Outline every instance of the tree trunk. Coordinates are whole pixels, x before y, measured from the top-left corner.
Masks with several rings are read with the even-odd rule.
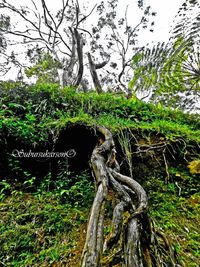
[[[83,62],[83,41],[82,37],[79,33],[77,29],[74,29],[74,34],[76,39],[77,49],[78,65],[79,66],[78,69],[78,73],[76,79],[75,83],[74,81],[74,86],[78,87],[80,84],[82,79],[84,67]]]
[[[90,54],[89,52],[88,54],[88,58],[90,71],[94,85],[95,88],[98,94],[102,93],[103,91],[100,83],[98,77],[96,70],[96,67],[94,63]]]
[[[147,202],[147,195],[145,191],[139,183],[130,177],[120,174],[119,165],[116,159],[116,152],[114,143],[111,132],[103,127],[97,127],[99,139],[98,143],[94,149],[91,158],[91,165],[96,184],[96,195],[92,206],[88,223],[86,239],[81,260],[81,267],[88,267],[111,266],[118,264],[117,266],[135,267],[170,266],[176,266],[173,250],[165,236],[157,233],[152,224],[147,212],[148,203]],[[113,216],[111,230],[108,238],[104,238],[104,225],[105,205],[108,200],[108,194],[111,190],[115,205],[113,209]]]

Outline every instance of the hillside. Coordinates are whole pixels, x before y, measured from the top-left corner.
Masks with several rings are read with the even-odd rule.
[[[153,224],[163,243],[163,252],[167,245],[163,236],[168,238],[175,253],[174,256],[180,266],[198,266],[200,258],[199,249],[200,245],[198,223],[200,219],[200,199],[198,178],[200,173],[200,121],[198,115],[188,115],[176,110],[165,109],[161,106],[150,105],[132,98],[127,100],[123,95],[105,93],[100,95],[93,92],[84,94],[75,92],[73,88],[60,89],[57,85],[51,85],[45,84],[29,86],[19,83],[0,83],[0,168],[1,194],[0,215],[1,219],[0,234],[0,265],[5,266],[78,266],[84,245],[88,216],[95,193],[95,189],[89,163],[91,154],[97,142],[96,125],[102,125],[111,131],[116,145],[117,157],[122,173],[132,177],[141,184],[147,193],[149,202],[149,213],[153,220]],[[29,152],[68,152],[68,157],[56,157],[28,156],[24,154]],[[106,224],[103,233],[108,237],[111,231],[112,205],[106,204]],[[122,266],[118,264],[109,265],[106,256],[103,266]],[[112,199],[112,192],[108,192],[108,198]]]

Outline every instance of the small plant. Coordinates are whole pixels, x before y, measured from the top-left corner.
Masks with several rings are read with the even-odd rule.
[[[89,207],[93,199],[94,193],[94,188],[93,183],[90,176],[87,172],[83,172],[81,175],[77,175],[73,176],[73,175],[69,176],[63,180],[62,179],[57,181],[56,183],[57,187],[56,193],[61,196],[61,201],[69,204],[75,207]]]
[[[188,166],[191,174],[200,174],[200,160],[194,160],[190,162]]]
[[[5,181],[7,180],[4,180],[0,182],[1,189],[0,190],[0,200],[2,200],[6,195],[11,188],[11,185],[7,182]]]

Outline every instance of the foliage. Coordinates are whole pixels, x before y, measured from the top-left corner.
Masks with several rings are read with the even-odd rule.
[[[193,160],[193,161],[189,163],[188,167],[189,167],[191,173],[194,174],[200,174],[200,160]]]
[[[179,37],[183,37],[186,39],[192,39],[193,43],[194,43],[198,46],[200,45],[199,34],[199,29],[200,9],[200,4],[198,0],[185,0],[179,10],[177,14],[174,22],[174,26],[171,32],[171,34],[174,39],[178,39]]]
[[[173,240],[181,263],[185,262],[187,266],[195,266],[199,258],[198,224],[199,218],[199,189],[198,173],[190,173],[187,164],[194,167],[199,155],[199,115],[190,115],[164,108],[160,105],[147,104],[134,98],[127,99],[122,95],[106,93],[99,95],[93,92],[87,93],[76,93],[75,89],[71,87],[60,89],[58,84],[40,84],[29,86],[22,83],[2,82],[0,86],[0,127],[2,160],[8,160],[8,169],[13,171],[11,181],[5,176],[1,181],[0,198],[1,202],[0,207],[1,224],[0,229],[0,261],[7,266],[58,266],[62,264],[68,266],[77,266],[83,246],[84,234],[88,213],[88,209],[93,198],[92,177],[87,173],[71,174],[64,165],[61,171],[54,178],[50,172],[40,179],[32,175],[20,164],[20,160],[11,157],[8,150],[11,139],[13,146],[32,148],[36,147],[44,148],[46,144],[51,142],[53,147],[62,130],[67,128],[70,132],[70,126],[76,124],[83,124],[93,127],[99,124],[107,126],[115,135],[116,140],[122,131],[127,131],[132,141],[128,152],[132,153],[133,173],[137,180],[142,182],[145,189],[148,193],[151,207],[151,213],[157,225]],[[168,185],[163,182],[167,171],[169,175]],[[106,224],[104,232],[109,234],[110,228]],[[165,148],[165,163],[163,153],[163,144]],[[124,165],[124,156],[122,152],[122,161]],[[131,142],[128,138],[125,142]],[[108,211],[112,207],[107,207]]]
[[[200,259],[199,246],[200,245],[198,223],[199,219],[200,197],[199,193],[194,194],[187,198],[184,198],[177,195],[177,189],[174,184],[170,184],[166,186],[159,184],[160,188],[165,188],[164,192],[162,191],[152,193],[151,198],[152,198],[151,205],[151,213],[156,223],[163,232],[173,241],[175,249],[179,259],[181,266],[186,264],[186,266],[197,267]]]
[[[179,107],[190,110],[198,110],[198,100],[200,89],[200,85],[199,64],[200,60],[199,53],[196,47],[192,44],[191,40],[185,42],[182,38],[173,43],[159,43],[151,48],[147,48],[142,52],[133,57],[133,63],[134,76],[129,85],[134,92],[140,91],[148,93],[148,97],[155,103],[162,103],[166,106]]]
[[[169,179],[168,183],[164,182],[163,178],[163,172],[161,169],[151,170],[148,165],[145,167],[149,170],[146,173],[145,179],[143,182],[143,186],[148,193],[149,199],[150,213],[152,217],[154,225],[159,231],[169,238],[170,241],[172,242],[179,259],[179,264],[182,266],[190,266],[197,267],[200,257],[199,251],[198,249],[200,244],[198,224],[199,219],[200,199],[200,193],[199,176],[196,174],[190,174],[186,164],[179,159],[175,162],[171,161],[169,164],[169,158],[168,157],[169,171]],[[142,165],[137,169],[143,172]],[[155,159],[151,162],[155,161]]]
[[[38,59],[38,63],[37,61],[35,65],[26,69],[25,72],[28,78],[29,77],[36,76],[37,78],[37,83],[55,83],[58,75],[58,69],[62,67],[60,63],[54,59],[53,59],[52,55],[48,52],[48,53],[40,55]]]
[[[91,200],[93,196],[93,193],[94,189],[93,184],[91,180],[91,176],[86,172],[81,173],[81,175],[76,175],[70,174],[67,170],[67,168],[64,168],[59,174],[56,179],[53,179],[50,174],[43,178],[39,186],[38,187],[37,192],[52,191],[54,195],[59,197],[61,202],[64,203],[69,203],[67,204],[73,207],[89,207],[91,204]]]
[[[82,245],[79,241],[81,224],[86,222],[87,218],[87,211],[82,208],[73,208],[67,203],[61,203],[60,196],[51,192],[45,192],[33,194],[25,194],[19,191],[13,191],[11,196],[7,196],[0,205],[1,220],[0,233],[0,242],[1,246],[0,259],[1,263],[5,266],[13,266],[17,267],[28,266],[49,266],[56,263],[63,264],[66,266],[76,265],[78,258],[73,264],[73,260],[78,251],[82,249]],[[66,265],[72,262],[72,265]]]
[[[121,2],[117,0],[110,1],[102,1],[91,8],[89,4],[78,2],[72,0],[66,1],[58,1],[58,4],[53,11],[48,2],[43,0],[38,3],[34,0],[28,1],[25,6],[21,5],[20,1],[15,1],[14,5],[11,0],[5,0],[0,3],[0,8],[5,14],[0,20],[0,36],[9,41],[9,49],[5,49],[5,53],[1,55],[3,60],[7,61],[2,70],[3,74],[9,73],[11,69],[16,69],[19,71],[18,79],[25,79],[24,69],[28,77],[35,75],[39,75],[39,81],[51,81],[60,83],[60,85],[80,85],[84,88],[88,89],[88,81],[86,83],[83,78],[83,73],[88,66],[89,57],[88,52],[93,51],[92,59],[95,69],[101,69],[107,64],[106,68],[100,75],[102,84],[122,90],[126,89],[127,80],[129,76],[125,70],[130,68],[130,51],[137,50],[138,32],[140,29],[153,30],[155,12],[152,12],[150,6],[146,6],[143,0],[136,2],[135,7],[140,11],[141,17],[140,21],[129,21],[128,17],[128,6],[124,10],[122,18],[119,11]],[[11,43],[17,39],[16,45],[19,49],[10,53]],[[7,19],[9,23],[9,28],[2,26]],[[41,77],[43,69],[46,77]],[[92,21],[87,19],[93,15]],[[50,55],[47,61],[45,55]],[[114,59],[119,57],[119,63]],[[85,75],[88,79],[88,70]],[[18,54],[17,50],[23,51]],[[21,23],[14,23],[17,21]]]
[[[7,30],[9,28],[10,24],[10,17],[5,15],[1,14],[0,19],[0,29],[4,29]],[[5,51],[7,44],[5,36],[0,32],[0,50],[1,52]],[[1,70],[2,72],[2,69]]]
[[[0,93],[1,99],[1,104],[2,108],[0,112],[1,120],[0,125],[2,138],[8,134],[29,143],[31,142],[37,144],[45,142],[50,134],[54,133],[54,137],[57,136],[62,129],[71,123],[81,122],[91,126],[97,124],[101,124],[106,126],[113,131],[125,128],[140,129],[143,131],[150,130],[166,134],[166,138],[172,139],[180,137],[186,139],[199,141],[199,120],[197,115],[190,115],[184,114],[179,111],[174,111],[150,104],[146,104],[133,98],[127,99],[122,95],[115,95],[107,93],[100,95],[92,92],[86,94],[80,93],[76,93],[74,89],[67,87],[59,91],[59,85],[41,84],[31,86],[27,86],[23,84],[1,83]]]
[[[53,180],[50,174],[46,176],[36,188],[34,177],[30,177],[24,184],[35,188],[34,193],[27,193],[17,190],[5,181],[0,182],[2,187],[0,194],[1,203],[0,206],[0,213],[2,221],[0,229],[0,246],[1,244],[0,260],[3,265],[10,266],[47,266],[58,263],[69,264],[75,257],[77,248],[79,255],[83,244],[78,242],[80,235],[79,231],[82,224],[86,222],[88,210],[93,198],[94,190],[92,185],[91,178],[86,172],[79,175],[70,175],[63,170],[58,176],[56,180]],[[77,264],[78,259],[75,259]]]
[[[145,47],[133,56],[132,67],[133,65],[133,77],[129,84],[130,88],[135,92],[142,91],[152,102],[156,103],[160,102],[166,106],[176,107],[180,107],[184,110],[199,110],[199,104],[198,100],[200,95],[200,60],[199,47],[200,43],[199,34],[200,5],[198,1],[194,0],[185,0],[178,12],[174,22],[170,40],[165,43],[158,43],[150,47]]]
[[[74,178],[77,187],[77,181],[83,181],[88,178],[84,174],[73,178],[67,181],[64,171],[60,176],[58,180],[52,180],[50,176],[43,180],[39,186],[37,191],[33,193],[26,193],[13,189],[4,192],[4,196],[1,200],[0,209],[1,222],[0,231],[0,243],[1,247],[0,256],[0,261],[7,266],[23,267],[28,266],[55,266],[64,265],[69,267],[74,266],[78,266],[84,242],[86,223],[88,217],[90,201],[92,201],[93,195],[93,189],[91,189],[90,196],[84,194],[85,202],[88,203],[87,209],[81,206],[83,205],[79,194],[80,203],[72,203],[68,202],[66,197],[63,202],[62,190],[66,187],[71,187]],[[194,182],[194,177],[190,176],[187,171],[181,167],[170,169],[171,182],[166,184],[162,181],[160,168],[156,170],[157,177],[149,175],[145,177],[145,180],[143,185],[148,192],[150,205],[150,212],[154,221],[154,225],[159,231],[164,232],[173,243],[179,259],[180,265],[184,265],[194,267],[198,266],[199,256],[199,228],[198,230],[200,200],[199,189],[195,188],[196,192],[191,190],[193,185],[188,183],[188,179]],[[109,234],[110,230],[109,226],[110,220],[108,216],[105,228],[105,233]],[[53,183],[54,189],[48,190],[51,186],[49,182]],[[73,190],[67,192],[72,192],[71,199],[74,197]],[[178,179],[178,185],[174,183]],[[82,185],[79,184],[82,192]],[[182,190],[180,194],[180,186]]]

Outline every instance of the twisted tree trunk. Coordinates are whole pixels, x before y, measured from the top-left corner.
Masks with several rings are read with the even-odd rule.
[[[172,248],[168,243],[166,246],[166,236],[158,237],[152,226],[151,221],[148,216],[147,211],[148,206],[146,193],[140,184],[131,178],[120,174],[119,165],[116,159],[116,152],[114,143],[111,132],[103,127],[97,127],[99,139],[98,143],[94,149],[91,158],[91,165],[96,184],[96,195],[91,210],[88,225],[86,239],[81,261],[81,267],[88,267],[111,266],[118,264],[117,266],[136,267],[167,266],[176,266]],[[104,226],[105,204],[107,200],[108,191],[112,190],[115,201],[115,206],[113,210],[112,228],[109,236],[106,240],[104,237]]]

